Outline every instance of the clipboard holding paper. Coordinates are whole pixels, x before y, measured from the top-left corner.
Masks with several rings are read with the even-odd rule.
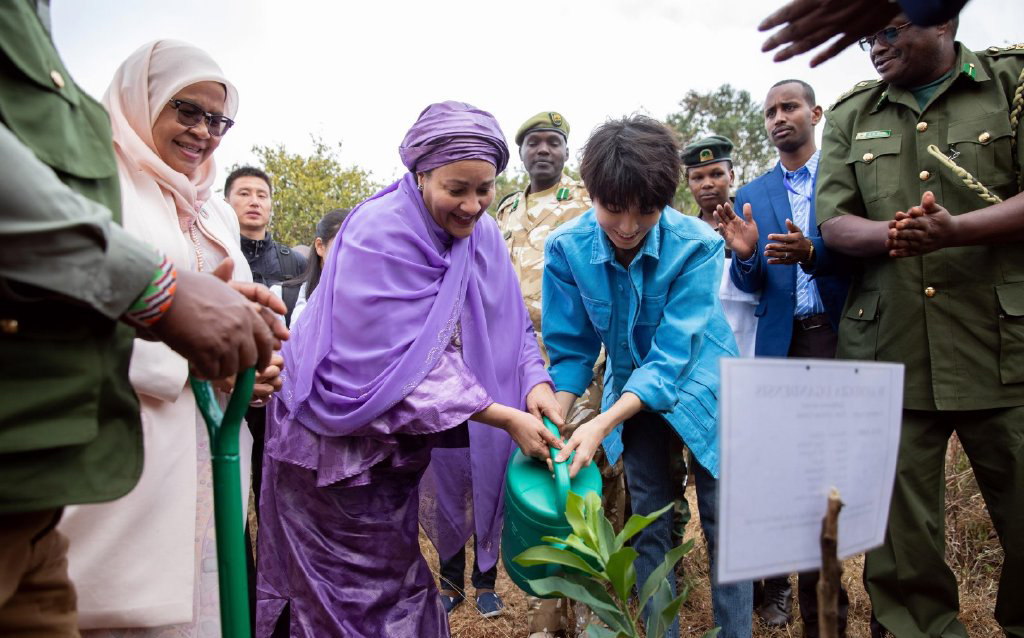
[[[831,488],[837,488],[844,505],[839,521],[838,554],[841,559],[883,544],[898,454],[903,392],[903,364],[828,360],[759,358],[755,359],[721,359],[720,426],[721,472],[719,486],[719,515],[718,578],[723,584],[819,568],[821,523]]]

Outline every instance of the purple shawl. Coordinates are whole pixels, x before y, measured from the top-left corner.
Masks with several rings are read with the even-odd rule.
[[[325,261],[322,279],[284,347],[283,389],[277,396],[286,412],[266,446],[272,458],[316,471],[318,486],[330,485],[362,471],[392,453],[397,426],[389,428],[387,419],[376,419],[415,388],[437,362],[460,319],[464,361],[495,402],[523,409],[527,392],[539,382],[550,383],[507,251],[495,220],[484,214],[468,239],[454,240],[437,226],[426,209],[412,173],[408,174],[359,206],[346,219]],[[427,525],[442,556],[448,557],[464,544],[473,526],[481,543],[481,569],[494,565],[503,511],[503,473],[514,445],[506,433],[491,427],[470,422],[470,458],[445,456],[445,464],[423,482],[426,493],[436,488],[436,525]],[[469,525],[470,504],[463,501],[471,466],[474,526]]]

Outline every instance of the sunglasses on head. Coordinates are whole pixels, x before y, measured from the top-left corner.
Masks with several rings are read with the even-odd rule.
[[[860,39],[858,43],[861,49],[866,52],[871,50],[877,40],[882,39],[883,43],[887,45],[893,45],[899,37],[902,31],[911,26],[912,22],[908,22],[895,27],[891,27],[878,31],[876,34]]]
[[[220,137],[234,124],[233,120],[225,116],[206,112],[198,105],[183,99],[173,99],[168,102],[177,113],[177,122],[190,128],[197,126],[201,121],[205,119],[208,132],[213,136]]]

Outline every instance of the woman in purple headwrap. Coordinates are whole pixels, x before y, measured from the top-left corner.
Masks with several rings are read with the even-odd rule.
[[[541,413],[560,423],[559,411],[498,226],[485,212],[495,193],[495,177],[507,164],[509,150],[492,115],[462,102],[445,102],[425,108],[399,148],[409,173],[350,212],[329,253],[320,282],[286,344],[283,389],[269,411],[260,518],[257,635],[425,638],[448,635],[446,614],[417,540],[418,486],[434,452],[438,454],[429,484],[438,505],[426,513],[439,546],[464,544],[470,532],[466,502],[455,502],[472,487],[478,539],[495,539],[502,515],[500,480],[514,442],[527,454],[546,459],[548,446],[562,444],[540,424]],[[452,455],[441,454],[446,447],[464,448]],[[497,487],[481,486],[497,476]]]

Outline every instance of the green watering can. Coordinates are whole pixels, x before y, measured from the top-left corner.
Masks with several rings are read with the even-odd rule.
[[[239,434],[241,422],[247,409],[254,386],[255,370],[250,368],[239,373],[226,411],[222,412],[210,383],[190,378],[192,390],[209,432],[212,463],[216,541],[218,563],[221,634],[224,638],[250,638],[250,619],[248,605],[248,590],[245,560],[244,521],[239,520],[241,498],[239,451]]]
[[[530,547],[547,544],[540,539],[544,536],[567,537],[572,531],[565,515],[567,497],[570,490],[582,497],[592,491],[602,494],[602,477],[595,463],[581,468],[574,480],[569,478],[570,459],[554,465],[555,476],[553,480],[545,462],[524,455],[517,449],[508,465],[505,484],[505,517],[501,541],[501,554],[505,569],[512,581],[521,589],[531,595],[538,596],[528,584],[528,580],[543,578],[553,574],[556,568],[549,566],[524,567],[512,561],[515,557]],[[558,437],[557,427],[545,417],[543,424]],[[559,451],[553,446],[550,450],[552,460]]]

